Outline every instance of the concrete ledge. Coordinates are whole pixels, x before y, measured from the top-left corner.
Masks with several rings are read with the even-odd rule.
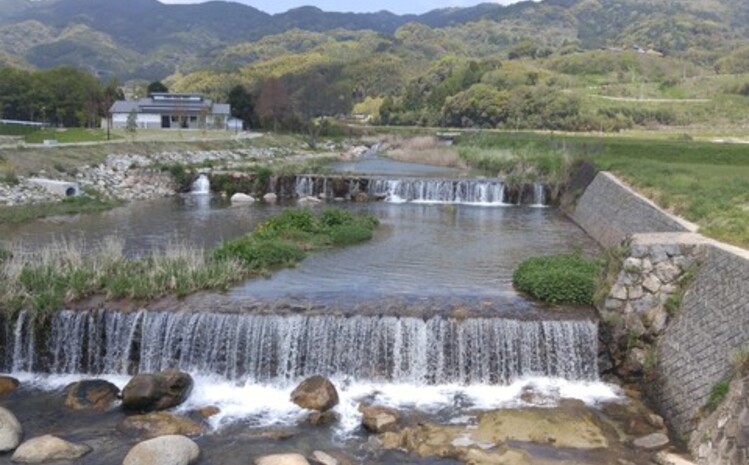
[[[43,178],[31,178],[27,180],[31,183],[41,186],[49,192],[62,197],[73,197],[81,195],[81,189],[78,183],[72,182],[52,180]]]

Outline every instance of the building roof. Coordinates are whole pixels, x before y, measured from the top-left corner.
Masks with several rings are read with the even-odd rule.
[[[173,94],[169,93],[153,93],[149,97],[136,100],[115,101],[110,109],[110,113],[130,113],[134,111],[138,113],[151,114],[177,114],[190,115],[209,114],[225,116],[230,115],[231,109],[229,104],[215,103],[211,99],[206,99],[200,94],[177,93]]]

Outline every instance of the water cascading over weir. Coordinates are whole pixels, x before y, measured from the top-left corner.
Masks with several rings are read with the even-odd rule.
[[[375,380],[424,384],[505,384],[527,376],[544,376],[583,381],[597,381],[597,323],[587,320],[518,320],[498,318],[471,318],[460,320],[436,316],[427,319],[389,316],[299,316],[139,311],[132,313],[99,310],[95,311],[62,311],[52,315],[41,330],[44,334],[43,340],[28,313],[21,313],[15,321],[4,324],[0,372],[29,372],[59,374],[130,374],[176,368],[197,374],[218,375],[229,380],[269,383],[290,381],[314,374],[349,377],[360,380]]]
[[[295,178],[294,194],[299,197],[341,198],[350,199],[361,193],[367,194],[372,199],[382,199],[397,203],[406,202],[456,204],[491,206],[523,205],[544,206],[549,203],[550,192],[548,187],[541,183],[532,183],[515,186],[509,186],[497,179],[451,179],[429,178],[388,178],[368,176],[354,177],[344,176],[301,175]]]

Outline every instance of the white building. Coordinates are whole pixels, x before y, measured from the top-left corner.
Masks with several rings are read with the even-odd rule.
[[[185,93],[152,93],[149,97],[136,100],[115,101],[110,110],[112,129],[126,129],[128,120],[131,114],[135,115],[137,129],[213,129],[236,130],[242,127],[242,121],[231,117],[231,108],[229,104],[216,103],[209,99],[205,99],[201,94]]]

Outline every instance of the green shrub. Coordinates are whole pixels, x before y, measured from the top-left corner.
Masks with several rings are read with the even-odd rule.
[[[163,167],[162,170],[170,173],[175,182],[178,191],[183,192],[189,192],[191,189],[196,177],[196,173],[192,170],[186,168],[182,165],[174,164]]]
[[[592,304],[599,277],[603,269],[603,264],[600,260],[584,257],[579,254],[531,258],[522,263],[516,270],[513,276],[513,283],[518,290],[545,302],[560,304]]]
[[[259,225],[253,233],[225,243],[214,250],[214,258],[219,260],[233,258],[239,260],[252,271],[261,271],[272,266],[293,264],[305,258],[307,251],[333,245],[349,245],[371,239],[377,221],[371,217],[354,215],[347,211],[338,209],[328,209],[318,215],[307,209],[287,209],[280,215],[270,219]]]
[[[292,264],[305,258],[306,254],[299,246],[284,241],[255,239],[251,236],[246,236],[224,243],[214,251],[214,258],[220,260],[235,259],[240,261],[249,269],[255,271],[263,270],[272,266]]]
[[[354,224],[349,225],[342,225],[332,230],[330,234],[330,237],[332,245],[337,245],[341,246],[354,244],[368,240],[370,240],[373,236],[373,232],[371,228],[368,228],[362,225]]]
[[[730,389],[730,381],[724,380],[717,383],[712,387],[710,395],[706,403],[704,408],[707,412],[711,412],[715,411],[725,398],[728,394]]]

